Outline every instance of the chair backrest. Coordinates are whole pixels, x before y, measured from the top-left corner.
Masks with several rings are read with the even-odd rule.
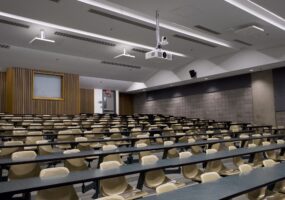
[[[69,135],[69,134],[73,134],[72,131],[73,130],[65,130],[63,131],[59,131],[58,134],[58,140],[61,141],[74,141],[74,137],[75,138],[73,135]]]
[[[124,176],[120,176],[118,177],[111,178],[100,180],[101,189],[100,187],[100,189],[102,193],[104,196],[117,195],[121,194],[125,192],[129,186]],[[115,161],[108,161],[106,162],[102,162],[100,165],[100,169],[103,170],[107,170],[118,169],[121,165],[119,162]]]
[[[39,145],[38,147],[38,151],[39,155],[48,155],[54,152],[54,151],[51,145]],[[35,142],[37,143],[35,144],[45,144],[49,142],[48,140],[39,140]]]
[[[225,167],[222,161],[220,160],[215,160],[211,161],[207,162],[207,163],[205,171],[208,172],[216,172],[218,173],[225,168]],[[213,154],[217,152],[217,150],[215,149],[207,149],[206,152],[206,154]]]
[[[201,146],[194,145],[196,146],[191,146],[191,152],[194,154],[199,154],[203,152],[203,150]],[[189,144],[194,143],[197,141],[193,138],[189,138],[188,141]]]
[[[249,173],[253,170],[252,166],[248,164],[244,164],[239,166],[240,173],[241,175],[245,175]]]
[[[163,144],[164,142],[162,138],[155,138],[156,143],[159,144]],[[154,134],[154,137],[159,137],[162,135],[158,134]]]
[[[280,139],[278,139],[277,142],[277,144],[284,144],[285,142],[284,140]]]
[[[29,164],[24,164],[14,165],[10,166],[10,168],[8,174],[8,178],[12,180],[17,179],[21,179],[34,177],[38,176],[40,171],[40,167],[38,163],[27,163]],[[13,161],[29,160],[33,160],[36,159],[37,154],[33,151],[20,151],[18,152],[14,152],[11,157]]]
[[[75,142],[79,142],[77,146],[77,147],[80,151],[89,150],[90,148],[90,143],[87,143],[88,139],[87,137],[76,137],[75,140]]]
[[[206,172],[208,173],[204,173],[201,175],[201,179],[202,183],[204,183],[213,182],[218,180],[222,177],[216,172]]]
[[[27,133],[26,142],[24,143],[29,144],[36,144],[36,141],[41,140],[43,140],[43,135],[42,137],[43,133],[40,131],[32,131],[34,132],[29,132]],[[28,136],[30,135],[40,135],[38,136]]]
[[[215,143],[211,145],[207,145],[210,146],[211,146],[212,149],[216,149],[218,152],[221,148],[221,143]],[[209,138],[206,140],[211,141],[219,140],[219,138],[216,138],[212,137],[214,138]]]
[[[244,159],[243,161],[242,157],[238,156],[237,157],[233,157],[233,164],[237,167],[241,166],[240,165],[244,164]],[[238,149],[234,146],[229,146],[228,149],[230,151]]]
[[[72,185],[68,186],[64,186],[53,188],[42,190],[38,191],[35,199],[37,200],[41,200],[60,199],[68,199],[77,200],[79,199],[77,195],[75,190]],[[54,179],[68,176],[69,172],[69,171],[67,168],[63,167],[57,167],[55,168],[50,168],[41,170],[40,174],[40,178],[44,180],[49,179]]]
[[[248,199],[250,200],[263,199],[264,196],[265,198],[265,195],[266,187],[262,187],[264,188],[261,188],[251,191],[248,193],[247,194]],[[239,166],[240,174],[241,175],[246,175],[250,173],[253,169],[254,168],[250,165],[248,164],[244,164]]]
[[[67,168],[63,167],[57,167],[55,168],[49,168],[41,170],[40,174],[40,178],[43,179],[51,179],[56,178],[65,177],[69,174],[69,170]]]
[[[151,152],[149,151],[143,151],[139,152],[139,158],[141,161],[142,157],[146,156],[151,155]],[[143,148],[149,146],[145,143],[139,143],[135,145],[137,146],[135,147],[139,148]]]
[[[145,177],[145,185],[150,188],[155,188],[160,185],[164,183],[165,183],[166,177],[164,172],[165,171],[161,169],[159,170],[155,170],[146,172]],[[159,159],[157,156],[153,155],[148,155],[150,156],[144,156],[142,159],[142,165],[152,165],[156,163]]]
[[[275,161],[271,159],[266,159],[268,160],[263,160],[263,163],[264,167],[272,167],[278,164],[278,162],[275,162]]]
[[[106,156],[105,156],[103,160],[104,162],[109,161],[119,161],[117,162],[121,163],[121,165],[123,164],[123,160],[121,158],[120,154],[111,154]],[[103,145],[102,150],[105,151],[109,151],[117,149],[117,146],[112,144],[108,144],[110,145]]]
[[[88,169],[87,165],[84,161],[84,158],[75,158],[71,159],[68,159],[64,160],[64,167],[68,168],[70,172],[71,171],[80,171]],[[78,149],[73,149],[69,150],[66,150],[62,153],[65,154],[73,154],[78,153],[81,151]]]
[[[180,152],[179,154],[179,158],[181,159],[185,159],[188,158],[192,156],[192,153],[188,151],[184,152]]]
[[[10,148],[2,148],[1,150],[1,154],[0,152],[1,157],[9,157],[13,154],[12,153],[19,151],[20,151],[24,148],[22,147],[12,147]],[[4,141],[4,146],[20,145],[23,145],[23,141],[6,141],[5,143]]]
[[[253,143],[257,145],[257,146],[261,145],[262,139],[253,139]],[[253,138],[257,137],[261,137],[261,134],[253,134],[252,136]]]
[[[172,191],[177,190],[178,187],[173,183],[165,183],[167,184],[163,184],[157,187],[156,189],[156,193],[159,194],[160,194]]]

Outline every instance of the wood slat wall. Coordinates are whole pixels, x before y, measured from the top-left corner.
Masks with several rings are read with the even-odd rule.
[[[64,74],[64,78],[63,87],[64,92],[63,94],[64,100],[60,101],[54,100],[33,100],[33,71],[39,71],[37,70],[28,69],[20,68],[9,68],[7,71],[7,89],[6,93],[7,95],[6,99],[7,103],[7,112],[15,114],[80,114],[80,96],[79,79],[79,75],[69,74]]]
[[[6,102],[6,72],[0,72],[0,112],[5,112]]]
[[[119,114],[124,115],[130,115],[134,114],[133,97],[133,95],[124,93],[120,93],[119,96]]]
[[[80,113],[94,113],[94,89],[80,89]]]

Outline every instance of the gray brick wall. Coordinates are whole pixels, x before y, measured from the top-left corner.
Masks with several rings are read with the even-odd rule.
[[[285,112],[276,112],[276,121],[278,126],[285,126]]]
[[[169,115],[179,116],[196,117],[206,119],[222,120],[226,120],[246,122],[252,122],[253,115],[252,110],[252,92],[250,87],[246,88],[227,90],[209,93],[198,94],[174,98],[160,99],[156,100],[152,100],[146,101],[146,93],[135,95],[134,102],[134,109],[136,113],[162,114]]]

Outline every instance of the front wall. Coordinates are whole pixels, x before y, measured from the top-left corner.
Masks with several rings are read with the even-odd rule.
[[[80,98],[79,79],[79,75],[69,74],[64,74],[64,81],[63,85],[64,95],[64,101],[46,100],[32,100],[33,91],[32,87],[33,75],[33,70],[29,69],[17,68],[10,68],[8,71],[11,76],[7,81],[13,84],[9,87],[13,91],[7,91],[7,94],[11,93],[11,95],[8,95],[7,99],[10,99],[11,105],[8,111],[14,114],[80,114]]]
[[[0,72],[0,112],[5,112],[6,100],[6,73],[4,72]]]

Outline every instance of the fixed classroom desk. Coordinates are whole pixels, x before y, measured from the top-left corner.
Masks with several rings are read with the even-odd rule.
[[[21,193],[25,193],[38,190],[45,189],[86,182],[95,181],[96,191],[94,197],[98,197],[99,193],[100,184],[99,180],[109,178],[139,173],[140,174],[137,186],[138,189],[142,189],[144,182],[144,176],[145,172],[160,169],[171,168],[181,166],[194,164],[229,158],[251,154],[250,155],[257,153],[284,148],[285,148],[285,144],[280,145],[274,145],[251,148],[242,148],[230,151],[220,151],[216,153],[212,154],[206,154],[194,155],[188,158],[182,158],[184,159],[177,158],[160,160],[156,163],[152,165],[148,165],[144,166],[138,163],[128,165],[124,165],[117,169],[106,170],[96,169],[89,169],[84,171],[76,172],[72,172],[65,177],[44,180],[38,177],[34,178],[29,178],[20,180],[16,180],[5,182],[0,182],[0,197],[1,199],[13,194]],[[283,175],[284,177],[284,170]]]
[[[273,167],[267,168],[261,168],[255,169],[248,174],[244,175],[238,175],[225,177],[213,182],[201,184],[199,184],[169,192],[160,195],[156,195],[143,198],[145,200],[200,200],[217,200],[230,199],[259,188],[268,185],[272,184],[285,179],[285,172],[284,174],[285,167],[285,163],[281,163]]]

